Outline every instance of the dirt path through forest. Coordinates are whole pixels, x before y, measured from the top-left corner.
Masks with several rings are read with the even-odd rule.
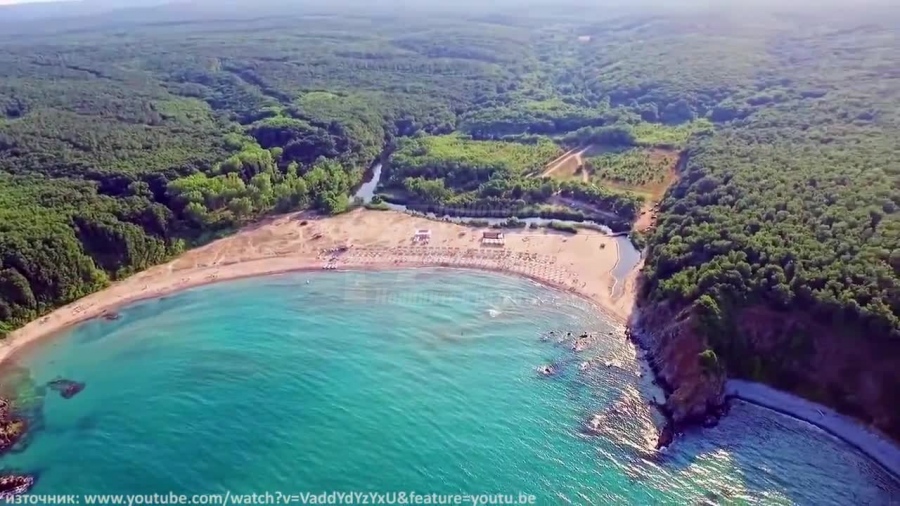
[[[562,167],[573,162],[576,164],[572,171],[573,175],[577,167],[583,163],[582,155],[587,151],[592,148],[592,144],[584,147],[578,147],[570,150],[548,164],[545,169],[540,175],[540,177],[552,177],[553,174]]]

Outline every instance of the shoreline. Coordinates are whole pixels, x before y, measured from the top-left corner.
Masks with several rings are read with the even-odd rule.
[[[518,276],[579,297],[619,325],[626,325],[633,299],[628,292],[614,298],[611,293],[616,281],[611,268],[592,273],[598,259],[586,260],[583,243],[598,250],[598,255],[614,266],[618,263],[618,249],[613,238],[591,231],[582,231],[579,237],[532,229],[505,231],[508,244],[503,248],[487,248],[480,245],[480,230],[451,223],[440,223],[395,212],[358,210],[338,217],[316,218],[297,213],[278,217],[209,244],[186,252],[168,263],[156,266],[114,283],[108,287],[63,306],[13,331],[0,345],[0,366],[18,354],[79,324],[102,317],[133,303],[158,298],[188,289],[226,281],[296,272],[327,271],[378,271],[414,268],[464,269]],[[437,246],[409,246],[409,232],[422,228],[437,229],[447,237]],[[344,248],[353,239],[353,246],[339,254],[322,252]],[[571,252],[564,243],[576,243],[579,251]],[[553,250],[567,262],[558,262]],[[402,225],[403,234],[397,234]]]
[[[737,379],[728,379],[725,386],[725,400],[736,399],[812,425],[856,449],[881,467],[896,480],[900,482],[900,447],[885,436],[870,429],[857,420],[842,415],[827,407],[783,391],[778,390],[763,384]]]
[[[190,250],[171,261],[116,282],[110,286],[57,309],[11,333],[0,345],[0,365],[81,323],[98,318],[137,302],[160,298],[181,291],[227,281],[300,272],[327,271],[378,271],[432,268],[472,270],[521,277],[583,299],[616,324],[626,327],[634,314],[639,260],[620,281],[611,273],[622,259],[615,239],[594,231],[581,231],[575,236],[544,230],[522,229],[506,230],[506,245],[502,248],[481,246],[479,229],[387,211],[358,210],[337,217],[315,218],[296,213],[277,217],[201,247]],[[900,479],[900,446],[891,440],[876,436],[859,421],[840,416],[828,408],[762,385],[729,379],[724,390],[727,398],[736,398],[805,421],[849,444],[887,470],[896,479]],[[432,244],[411,243],[412,232],[422,229],[432,230]],[[643,346],[632,340],[643,360],[647,360]],[[819,413],[829,413],[823,421],[815,421]],[[621,283],[620,295],[613,294]]]
[[[378,272],[415,269],[465,270],[511,276],[536,282],[546,288],[576,296],[588,303],[596,310],[615,323],[623,326],[627,323],[622,317],[611,312],[583,293],[551,282],[544,279],[505,269],[480,266],[452,265],[424,263],[390,264],[386,263],[366,266],[350,265],[327,270],[314,266],[300,266],[281,269],[237,274],[232,276],[168,287],[164,290],[125,298],[83,312],[79,317],[68,320],[63,324],[49,328],[29,339],[18,338],[14,341],[6,340],[0,343],[0,369],[19,354],[29,349],[55,337],[80,324],[103,318],[104,314],[118,312],[123,308],[141,302],[154,300],[197,288],[246,279],[270,277],[296,273],[311,272],[325,273],[330,272]]]

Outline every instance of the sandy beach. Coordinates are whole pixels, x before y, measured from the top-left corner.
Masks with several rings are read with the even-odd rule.
[[[857,421],[844,416],[826,407],[762,384],[747,381],[732,379],[725,384],[726,396],[760,406],[809,423],[857,448],[882,466],[900,480],[900,448],[884,436],[863,426]]]
[[[574,235],[543,229],[505,230],[505,245],[482,245],[482,233],[487,230],[431,220],[391,211],[358,210],[335,217],[319,218],[301,213],[278,216],[248,227],[233,235],[187,252],[170,262],[152,268],[115,283],[106,289],[64,306],[10,334],[0,347],[0,363],[30,344],[80,322],[101,316],[131,302],[161,296],[191,287],[233,279],[304,270],[384,269],[418,267],[442,267],[465,268],[508,273],[527,277],[556,288],[566,290],[593,301],[600,310],[624,326],[633,307],[636,268],[624,281],[624,289],[612,290],[617,283],[611,272],[618,262],[617,240],[599,232],[585,229]],[[431,238],[426,242],[414,242],[416,230],[430,230]]]
[[[430,220],[397,212],[357,210],[337,217],[319,218],[304,214],[283,215],[246,228],[233,235],[187,252],[170,262],[147,270],[113,284],[108,288],[60,308],[12,333],[0,346],[0,362],[44,338],[56,334],[77,323],[101,316],[131,302],[158,297],[191,287],[234,279],[304,270],[316,271],[429,267],[468,268],[524,276],[555,288],[568,291],[593,302],[598,309],[624,327],[634,307],[637,265],[624,279],[617,280],[612,273],[619,260],[617,239],[596,231],[582,230],[574,235],[543,229],[504,230],[505,242],[502,247],[481,244],[483,229]],[[761,385],[733,380],[728,383],[726,395],[761,405],[812,423],[855,446],[900,477],[900,448],[853,420],[843,417],[824,407]],[[429,230],[431,239],[426,242],[414,242],[413,238],[417,230]]]

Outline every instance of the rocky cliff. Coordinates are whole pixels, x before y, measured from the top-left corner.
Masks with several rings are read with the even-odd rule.
[[[767,384],[833,408],[843,414],[851,416],[882,431],[896,441],[900,440],[900,340],[867,331],[838,320],[828,321],[817,320],[807,313],[777,311],[762,307],[751,307],[740,310],[735,319],[736,346],[727,364],[730,375]]]
[[[724,408],[724,389],[725,375],[722,370],[704,367],[699,355],[708,348],[707,340],[694,331],[689,310],[676,308],[664,303],[641,308],[634,313],[630,328],[632,339],[647,352],[647,358],[667,396],[666,402],[661,408],[673,426],[664,431],[677,430],[693,424],[713,424]]]
[[[734,328],[728,335],[707,337],[696,331],[695,316],[690,309],[663,303],[643,304],[636,312],[631,325],[632,339],[647,352],[647,357],[668,396],[663,409],[676,430],[696,423],[711,424],[723,413],[725,375],[764,383],[833,408],[883,432],[900,442],[900,348],[900,343],[890,339],[860,339],[860,329],[829,322],[814,321],[807,313],[783,312],[761,307],[742,308],[733,316]],[[720,367],[711,369],[701,358],[701,353],[710,348],[716,350]]]

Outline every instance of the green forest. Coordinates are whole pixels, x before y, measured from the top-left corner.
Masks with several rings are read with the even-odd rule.
[[[698,327],[730,372],[789,386],[777,360],[749,361],[737,321],[744,310],[757,307],[832,323],[857,339],[896,352],[900,338],[900,45],[896,37],[900,16],[895,7],[843,10],[790,8],[729,10],[683,7],[658,9],[542,6],[527,10],[501,4],[409,9],[341,4],[286,7],[263,2],[252,13],[203,3],[188,11],[164,6],[133,13],[129,9],[74,20],[0,21],[0,330],[2,335],[55,308],[269,213],[308,209],[335,214],[355,206],[352,196],[374,162],[389,158],[380,190],[385,198],[446,212],[479,209],[509,215],[601,220],[616,230],[629,230],[646,197],[604,186],[602,179],[562,182],[540,177],[541,167],[569,148],[594,144],[620,150],[659,147],[684,155],[678,178],[660,202],[658,226],[648,235],[641,301],[670,303],[701,315]],[[610,180],[636,185],[660,182],[660,167],[632,150],[614,160],[590,159],[595,173],[611,165]],[[552,205],[557,195],[581,201],[598,209],[597,217]]]
[[[539,138],[527,143],[471,139],[453,134],[442,136],[419,136],[399,140],[381,183],[385,191],[382,198],[441,213],[474,216],[528,217],[537,216],[581,221],[588,219],[602,222],[616,230],[628,230],[635,219],[643,199],[635,194],[613,190],[597,185],[568,181],[560,183],[549,178],[538,177],[545,165],[563,152],[560,146],[547,138]],[[561,195],[591,205],[598,211],[593,215],[551,204],[552,197]]]

